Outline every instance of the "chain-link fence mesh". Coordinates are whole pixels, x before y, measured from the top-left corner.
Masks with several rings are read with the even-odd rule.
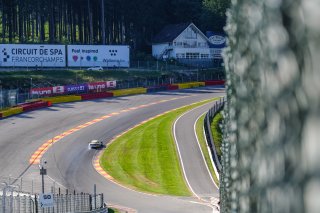
[[[105,207],[103,194],[92,195],[84,193],[62,194],[53,194],[53,207],[41,207],[40,195],[36,194],[34,195],[21,193],[15,191],[9,186],[0,191],[0,212],[25,213],[40,212],[47,213],[51,213],[84,212],[88,212],[99,209],[103,209]]]
[[[165,74],[152,77],[147,75],[147,73],[145,77],[135,77],[130,79],[122,80],[117,80],[116,87],[115,89],[124,89],[138,87],[155,87],[161,85],[181,83],[199,81],[216,80],[220,80],[225,79],[225,74],[223,69],[219,69],[191,68],[193,69],[182,70],[173,72],[169,72]],[[64,86],[61,84],[53,84],[49,82],[44,81],[40,84],[32,84],[27,88],[7,89],[3,89],[0,81],[0,110],[5,108],[14,106],[18,104],[23,103],[27,100],[40,98],[46,96],[45,94],[40,95],[30,94],[29,92],[30,88],[35,89],[41,87]],[[84,81],[82,82],[78,81],[74,84],[84,84],[89,82]],[[80,91],[77,93],[71,93],[74,94],[79,94],[87,91]]]
[[[319,194],[320,190],[320,127],[320,50],[320,11],[320,0],[244,0],[242,1],[232,1],[232,7],[228,14],[228,23],[226,27],[229,37],[229,46],[225,53],[225,57],[227,81],[227,102],[224,112],[225,120],[222,164],[223,168],[220,181],[221,203],[221,212],[277,212],[282,213],[291,212],[320,212]]]

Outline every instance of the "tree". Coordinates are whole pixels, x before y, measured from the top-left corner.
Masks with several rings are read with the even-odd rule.
[[[226,22],[226,13],[227,9],[231,6],[231,0],[204,0],[203,3],[203,11],[201,19],[203,24],[202,23],[202,27],[206,29],[210,29],[217,32],[223,32],[223,27],[225,26]]]

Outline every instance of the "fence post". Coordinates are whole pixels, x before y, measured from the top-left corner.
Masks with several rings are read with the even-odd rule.
[[[65,201],[66,207],[65,205],[66,209],[66,212],[68,212],[68,189],[66,189]]]
[[[6,192],[6,188],[3,189],[3,193],[2,198],[3,196],[2,203],[2,213],[5,213],[5,208],[6,210],[5,206]]]
[[[101,199],[101,207],[99,208],[103,208],[104,206],[104,197],[103,192],[100,197]]]
[[[96,184],[94,184],[94,209],[96,209],[96,203],[97,205],[96,201],[97,203],[96,195],[97,197],[96,192]]]
[[[35,195],[35,213],[38,213],[38,206],[37,195]]]
[[[89,208],[91,212],[92,210],[92,195],[89,195]]]

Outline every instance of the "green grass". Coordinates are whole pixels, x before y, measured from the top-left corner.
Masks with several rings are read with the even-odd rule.
[[[108,208],[108,213],[120,213],[120,211],[116,209]]]
[[[207,164],[211,174],[213,178],[215,183],[219,186],[219,181],[214,171],[214,170],[207,146],[205,139],[203,130],[204,124],[204,122],[205,114],[199,118],[196,124],[196,131],[199,142]]]
[[[211,99],[181,108],[166,114],[147,122],[123,135],[110,144],[104,152],[100,161],[101,165],[115,180],[124,185],[136,190],[158,194],[166,194],[180,196],[190,196],[191,194],[185,182],[181,168],[180,163],[172,133],[172,127],[175,120],[183,113],[200,105],[213,101],[213,99]]]
[[[222,141],[222,131],[219,125],[221,122],[223,118],[222,113],[220,112],[216,114],[216,115],[213,119],[212,123],[211,124],[211,129],[213,137],[214,143],[218,157],[221,159],[222,153],[221,149]]]

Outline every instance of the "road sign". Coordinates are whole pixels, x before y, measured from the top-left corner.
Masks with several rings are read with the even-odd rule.
[[[44,194],[40,194],[40,206],[43,208],[50,207],[54,207],[54,203],[53,194],[51,193],[46,193]]]

